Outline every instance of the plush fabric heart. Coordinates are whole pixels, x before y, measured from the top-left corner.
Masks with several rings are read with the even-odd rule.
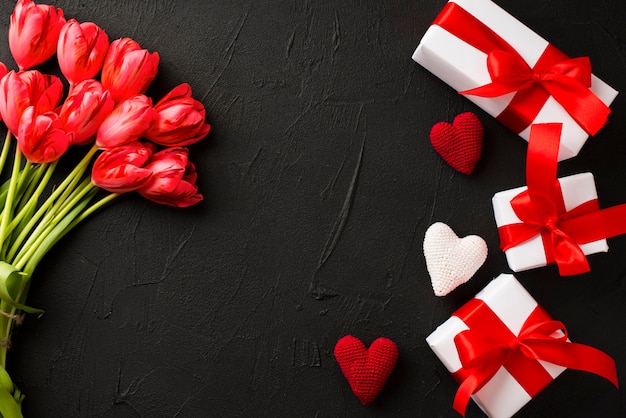
[[[440,156],[451,166],[456,170],[464,174],[468,175],[472,173],[479,158],[481,153],[483,134],[482,124],[476,115],[470,112],[467,112],[457,115],[452,124],[445,122],[439,122],[432,127],[430,134],[430,140],[433,147]]]
[[[366,348],[362,341],[355,337],[348,335],[340,339],[335,346],[334,355],[341,369],[353,392],[364,405],[371,403],[378,395],[395,366],[398,355],[398,348],[394,342],[385,338],[379,338],[374,341],[369,348]]]
[[[448,225],[438,222],[430,226],[426,232],[423,245],[427,268],[435,295],[440,296],[446,295],[460,285],[467,282],[483,264],[486,259],[488,251],[486,242],[480,236],[472,235],[460,239]]]

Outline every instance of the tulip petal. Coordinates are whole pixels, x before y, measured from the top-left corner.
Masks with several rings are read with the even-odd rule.
[[[188,84],[183,83],[172,90],[155,105],[156,117],[155,121],[145,134],[146,138],[160,145],[171,147],[177,147],[190,145],[202,139],[207,136],[210,130],[210,125],[204,122],[206,113],[203,104],[191,97],[191,89]]]
[[[186,207],[197,203],[203,199],[203,196],[197,192],[196,179],[196,170],[194,165],[188,161],[188,149],[178,147],[164,150],[157,153],[152,156],[146,168],[151,169],[153,173],[149,181],[143,186],[137,190],[141,195],[154,202],[167,205],[179,207]]]
[[[155,117],[155,112],[152,106],[151,99],[144,95],[136,95],[118,104],[108,116],[104,120],[98,129],[96,139],[96,144],[102,148],[109,148],[124,145],[136,141],[142,137],[142,136],[151,125]]]
[[[57,46],[57,53],[59,65],[62,72],[71,84],[76,84],[82,81],[93,78],[100,70],[103,64],[109,45],[109,41],[105,31],[92,22],[85,22],[80,24],[75,20],[71,18],[63,27],[60,34]]]
[[[30,106],[24,111],[20,121],[18,133],[18,146],[28,160],[35,163],[48,163],[56,160],[62,156],[68,149],[72,141],[72,135],[67,133],[61,129],[61,125],[57,115],[52,112],[37,115],[35,106]]]
[[[54,55],[61,29],[65,23],[65,18],[62,10],[49,5],[36,4],[30,0],[18,0],[10,19],[9,32],[9,48],[21,71],[45,62]]]
[[[106,150],[95,160],[92,172],[92,182],[97,186],[111,192],[118,193],[123,193],[135,190],[148,182],[153,174],[152,170],[142,167],[148,160],[152,154],[153,150],[150,144],[143,145],[137,142],[127,145]]]
[[[110,91],[115,102],[118,103],[128,98],[138,94],[144,93],[158,72],[159,56],[157,52],[150,53],[146,50],[141,48],[138,43],[129,38],[123,38],[111,42],[103,64],[101,80],[104,87]]]

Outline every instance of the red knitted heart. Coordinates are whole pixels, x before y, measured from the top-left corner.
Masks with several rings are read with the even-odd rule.
[[[341,369],[353,392],[364,405],[371,403],[377,396],[381,390],[395,366],[398,355],[398,348],[394,342],[385,338],[379,338],[372,343],[368,350],[359,338],[348,335],[340,339],[335,346],[334,355]]]
[[[476,115],[470,112],[466,112],[458,115],[454,120],[452,124],[445,122],[439,122],[432,127],[430,134],[430,140],[433,147],[441,156],[444,160],[456,170],[467,175],[471,174],[480,156],[481,152],[483,133],[482,124]]]

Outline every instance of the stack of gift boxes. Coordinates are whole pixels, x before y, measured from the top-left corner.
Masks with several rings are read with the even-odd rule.
[[[556,263],[561,275],[573,275],[590,271],[586,255],[608,251],[606,238],[626,233],[626,204],[602,210],[598,204],[593,174],[585,173],[556,179],[558,161],[576,156],[589,136],[595,134],[606,124],[610,105],[618,92],[592,74],[588,58],[570,58],[498,6],[489,0],[450,0],[427,31],[414,54],[413,59],[529,142],[526,170],[527,186],[498,193],[493,198],[494,212],[502,247],[511,269],[516,272]],[[594,373],[604,377],[617,386],[615,363],[608,355],[592,347],[570,341],[564,324],[554,320],[542,309],[512,274],[502,274],[456,312],[427,338],[429,345],[460,385],[453,402],[454,409],[463,415],[471,397],[490,418],[511,417],[566,368]]]

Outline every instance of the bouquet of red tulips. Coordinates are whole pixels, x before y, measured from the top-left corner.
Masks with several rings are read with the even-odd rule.
[[[31,277],[42,257],[68,232],[92,213],[122,194],[134,191],[155,202],[178,207],[190,206],[203,199],[197,188],[195,167],[189,160],[187,146],[206,137],[211,127],[205,120],[205,110],[202,104],[193,98],[190,86],[182,83],[153,105],[151,98],[144,94],[158,72],[159,54],[142,49],[136,41],[126,37],[110,42],[105,31],[93,23],[65,19],[63,11],[52,6],[36,4],[31,0],[18,0],[12,15],[8,34],[10,51],[19,69],[10,71],[0,62],[0,115],[7,128],[7,135],[0,156],[0,171],[7,169],[9,176],[0,189],[0,414],[4,417],[20,417],[23,397],[6,372],[6,358],[12,328],[24,313],[42,313],[25,303]],[[84,147],[84,156],[59,184],[50,184],[60,159],[71,146]],[[60,71],[65,79],[33,69],[56,55]],[[12,152],[13,163],[7,163]]]

